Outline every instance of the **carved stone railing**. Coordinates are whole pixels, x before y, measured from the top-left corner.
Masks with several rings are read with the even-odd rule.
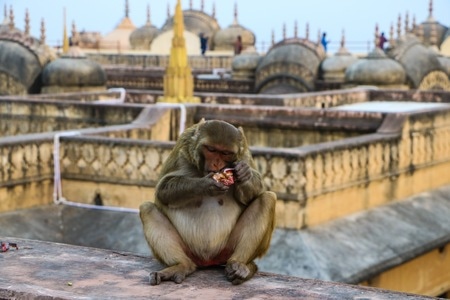
[[[52,199],[53,179],[53,138],[44,135],[25,138],[13,137],[0,139],[0,211],[6,211],[46,204]]]

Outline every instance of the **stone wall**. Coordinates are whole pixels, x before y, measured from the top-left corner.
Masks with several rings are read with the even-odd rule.
[[[107,85],[109,88],[116,87],[121,87],[129,89],[156,90],[163,91],[164,81],[164,72],[156,72],[150,69],[142,69],[119,67],[109,67],[105,69],[107,76]],[[254,93],[254,82],[250,80],[236,80],[228,78],[216,79],[204,79],[193,74],[194,86],[194,90],[197,92],[211,92],[248,93]],[[208,76],[212,76],[210,69],[205,71]]]
[[[371,101],[406,101],[450,103],[450,93],[441,91],[412,91],[396,90],[364,89],[357,89],[337,90],[295,94],[279,95],[272,95],[220,92],[222,93],[196,92],[195,95],[201,98],[201,103],[215,104],[254,105],[258,106],[262,105],[292,107],[304,107],[327,108],[356,103]],[[84,102],[100,101],[119,98],[119,92],[109,91],[111,92],[73,93],[69,93],[53,95],[33,95],[32,97],[36,99],[54,99],[71,101],[76,100]],[[160,90],[152,90],[132,89],[126,89],[126,103],[152,104],[156,103],[156,99],[164,93]]]
[[[109,125],[122,124],[126,124],[131,122],[138,116],[143,106],[137,107],[119,105],[111,106],[94,105],[89,103],[82,103],[75,101],[35,101],[28,99],[6,97],[0,100],[0,136],[11,136],[34,133],[43,133],[51,131],[58,131],[97,127]]]
[[[115,65],[122,66],[129,66],[147,68],[145,67],[160,68],[164,69],[168,66],[169,60],[169,56],[165,55],[130,54],[116,54],[94,53],[86,53],[88,58],[102,65],[107,66]],[[197,56],[188,56],[188,63],[192,69],[204,69],[211,70],[216,68],[231,69],[231,67],[233,56]]]

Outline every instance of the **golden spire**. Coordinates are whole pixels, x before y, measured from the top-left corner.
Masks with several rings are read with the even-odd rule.
[[[64,7],[63,23],[64,21],[63,28],[63,42],[62,51],[63,53],[67,53],[69,49],[69,44],[67,35],[66,22],[66,10]]]
[[[166,102],[179,103],[184,102],[199,103],[201,99],[193,96],[193,78],[191,69],[188,63],[188,59],[184,35],[184,26],[183,13],[181,7],[181,0],[177,0],[174,17],[174,21],[173,30],[174,34],[172,40],[172,44],[170,52],[169,63],[164,76],[164,96],[157,101],[160,102]]]

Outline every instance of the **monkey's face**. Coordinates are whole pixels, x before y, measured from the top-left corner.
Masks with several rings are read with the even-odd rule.
[[[218,172],[223,169],[227,167],[231,167],[236,160],[236,154],[235,149],[226,146],[220,145],[210,145],[204,144],[202,148],[202,153],[205,161],[204,166],[204,171],[208,173],[211,172]]]

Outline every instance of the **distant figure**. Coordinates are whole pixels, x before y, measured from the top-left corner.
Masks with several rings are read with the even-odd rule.
[[[378,47],[383,50],[384,50],[384,45],[387,41],[386,36],[385,38],[384,32],[382,32],[380,37],[379,38],[379,42]]]
[[[324,48],[325,52],[327,52],[327,46],[329,42],[330,41],[326,39],[326,33],[325,31],[322,35],[321,43]]]
[[[234,47],[234,51],[235,55],[239,55],[241,53],[243,45],[242,47],[242,37],[239,35],[236,40],[235,43]]]
[[[200,33],[200,42],[201,54],[204,56],[207,49],[208,43],[208,37],[207,37],[202,33]]]

